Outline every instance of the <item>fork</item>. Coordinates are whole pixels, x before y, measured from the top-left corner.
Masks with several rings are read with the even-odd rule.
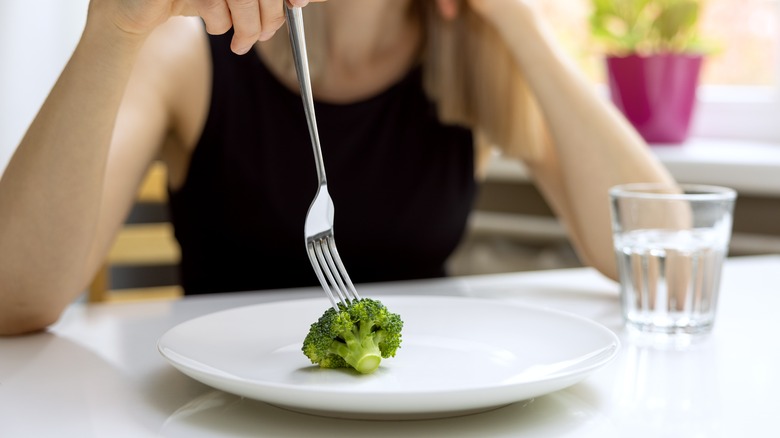
[[[334,206],[328,191],[327,181],[314,110],[304,32],[302,11],[300,7],[285,7],[285,13],[293,54],[296,71],[299,83],[314,154],[319,185],[306,217],[304,230],[307,254],[318,279],[336,311],[340,311],[338,303],[348,306],[351,302],[360,298],[342,262],[336,247],[333,230],[334,216]]]

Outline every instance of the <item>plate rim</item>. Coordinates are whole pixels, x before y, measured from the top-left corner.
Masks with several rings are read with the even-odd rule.
[[[507,383],[499,381],[493,384],[471,387],[446,388],[396,392],[372,391],[353,392],[349,388],[319,387],[302,387],[283,382],[250,379],[227,372],[221,372],[219,379],[229,380],[228,385],[210,383],[219,378],[210,375],[204,368],[215,369],[208,365],[192,359],[199,366],[193,366],[173,356],[185,356],[164,345],[166,338],[189,325],[220,314],[294,304],[304,302],[322,301],[323,309],[327,307],[326,300],[312,297],[294,298],[240,306],[216,311],[191,318],[167,329],[158,339],[156,345],[158,351],[168,363],[190,378],[217,389],[288,409],[309,413],[321,413],[327,416],[380,419],[404,414],[419,416],[425,414],[418,409],[406,412],[396,409],[375,409],[370,406],[358,412],[351,407],[345,410],[337,406],[330,406],[325,410],[320,404],[307,402],[294,405],[270,399],[275,397],[259,397],[253,392],[238,392],[225,387],[238,384],[250,384],[259,389],[266,389],[270,392],[287,391],[291,397],[298,395],[331,395],[335,397],[349,397],[355,400],[370,400],[378,397],[395,399],[416,398],[432,399],[449,396],[462,398],[470,394],[490,392],[504,394],[497,403],[475,407],[466,402],[461,410],[431,408],[426,412],[432,416],[424,418],[440,418],[448,411],[457,416],[460,411],[486,410],[559,391],[575,384],[589,376],[592,372],[606,365],[616,357],[622,346],[618,335],[604,325],[587,317],[563,310],[550,307],[504,299],[454,295],[377,294],[374,298],[381,301],[408,300],[437,300],[457,302],[479,302],[483,304],[508,306],[528,312],[539,312],[576,321],[598,331],[610,341],[596,351],[596,360],[585,359],[588,365],[562,371],[556,371],[532,380]],[[547,389],[531,391],[532,395],[507,401],[505,394],[515,392],[519,389],[548,384],[552,381],[559,381],[551,391]]]

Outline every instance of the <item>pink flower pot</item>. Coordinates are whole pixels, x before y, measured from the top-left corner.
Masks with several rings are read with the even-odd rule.
[[[696,93],[702,61],[702,55],[678,54],[659,54],[647,56],[631,55],[623,57],[607,57],[608,82],[612,101],[622,112],[648,143],[667,144],[681,143],[688,137],[689,127],[695,104]]]

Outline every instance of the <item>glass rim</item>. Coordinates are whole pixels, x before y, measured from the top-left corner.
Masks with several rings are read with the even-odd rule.
[[[686,200],[690,201],[697,200],[703,201],[710,200],[734,200],[737,195],[736,190],[728,187],[713,185],[680,183],[682,184],[652,183],[628,183],[614,186],[609,189],[610,196],[623,198],[630,197],[645,199],[680,200]],[[668,193],[658,192],[661,190],[668,190],[673,188],[680,189],[684,193]]]

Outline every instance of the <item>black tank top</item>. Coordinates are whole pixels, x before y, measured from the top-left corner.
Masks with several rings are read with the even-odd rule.
[[[171,217],[182,252],[180,278],[186,294],[267,289],[317,285],[304,245],[304,219],[318,185],[301,97],[281,84],[256,55],[237,56],[229,51],[230,34],[209,37],[213,64],[212,95],[208,117],[201,137],[192,155],[184,187],[170,194]],[[475,194],[472,132],[461,127],[443,125],[437,119],[435,107],[423,92],[420,69],[416,69],[376,96],[353,104],[316,103],[315,107],[330,192],[335,205],[335,236],[340,254],[354,283],[437,277],[445,275],[445,261],[461,239]]]

